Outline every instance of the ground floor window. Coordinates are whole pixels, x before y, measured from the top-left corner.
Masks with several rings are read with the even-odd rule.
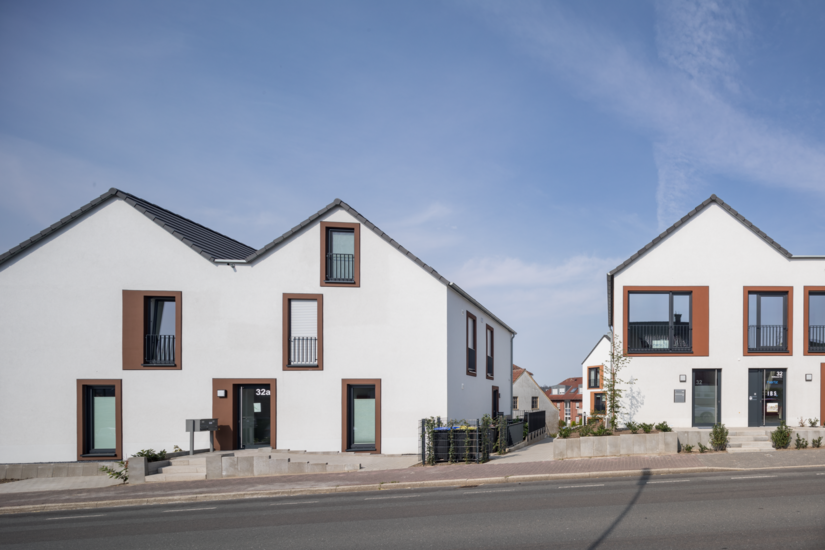
[[[343,380],[342,385],[342,409],[342,447],[344,451],[357,452],[371,452],[380,453],[381,431],[381,380]]]
[[[593,406],[593,412],[599,414],[604,414],[606,410],[606,402],[604,393],[597,393],[592,395],[594,399]]]
[[[111,458],[119,458],[121,453],[121,403],[120,396],[121,380],[78,380],[78,454],[80,459]]]
[[[711,427],[715,424],[721,422],[721,371],[716,369],[695,369],[693,373],[693,427]]]

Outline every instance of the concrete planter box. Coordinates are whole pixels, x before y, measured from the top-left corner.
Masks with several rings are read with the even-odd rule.
[[[622,456],[672,454],[678,453],[678,440],[676,432],[666,432],[668,433],[626,435],[618,436],[595,436],[580,438],[565,439],[557,438],[553,443],[555,460],[575,458]]]

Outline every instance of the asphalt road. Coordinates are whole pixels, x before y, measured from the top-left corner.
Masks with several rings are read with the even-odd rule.
[[[107,508],[20,515],[0,516],[0,547],[51,549],[108,549],[213,548],[355,549],[390,548],[394,550],[434,548],[466,549],[537,548],[592,549],[686,548],[695,549],[825,549],[825,467],[813,469],[599,479],[436,489],[405,490],[123,508]]]

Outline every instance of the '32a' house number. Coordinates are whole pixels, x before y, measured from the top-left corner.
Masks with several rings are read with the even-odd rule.
[[[261,396],[270,396],[270,390],[268,389],[262,389],[258,388],[260,389],[256,389],[256,395]]]

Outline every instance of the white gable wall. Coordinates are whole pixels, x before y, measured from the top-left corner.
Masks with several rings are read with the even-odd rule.
[[[582,377],[583,381],[582,388],[582,410],[590,416],[591,406],[591,395],[595,390],[588,388],[589,380],[588,367],[605,366],[609,364],[609,360],[611,348],[611,342],[606,337],[602,336],[596,346],[582,363]]]

